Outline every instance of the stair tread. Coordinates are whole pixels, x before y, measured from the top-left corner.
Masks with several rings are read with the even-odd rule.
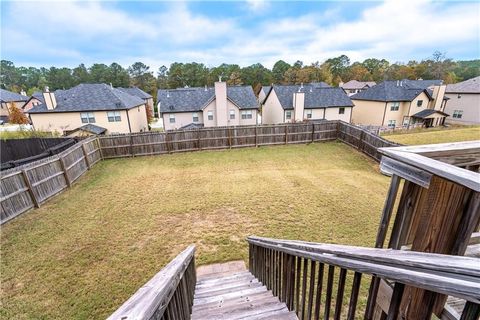
[[[263,284],[257,281],[258,282],[246,283],[240,283],[235,286],[222,288],[216,290],[212,288],[211,290],[195,293],[197,298],[201,298],[212,297],[242,290],[252,288],[261,287],[264,285]]]
[[[287,306],[276,297],[261,283],[249,271],[227,275],[210,275],[206,278],[199,279],[196,285],[191,318],[192,320],[215,319],[219,320],[224,319],[235,320],[254,319],[258,320],[273,319],[283,320],[298,319],[295,313],[288,310]]]
[[[261,306],[265,304],[274,303],[280,303],[279,299],[270,294],[263,295],[256,297],[251,297],[251,298],[238,301],[226,301],[222,303],[213,304],[201,309],[194,309],[194,313],[196,316],[200,315],[204,315],[210,313],[215,312],[219,314],[227,314],[238,310],[245,309],[250,309],[255,308]]]

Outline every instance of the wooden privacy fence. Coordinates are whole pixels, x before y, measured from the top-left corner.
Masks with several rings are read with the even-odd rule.
[[[356,148],[379,161],[381,156],[376,149],[380,147],[389,147],[397,145],[356,126],[340,121],[326,121],[322,122],[299,123],[272,125],[204,128],[192,130],[182,130],[106,136],[98,136],[104,159],[112,158],[164,154],[180,152],[248,147],[315,142],[339,139]]]
[[[164,132],[155,132],[132,134],[99,136],[89,138],[78,143],[57,155],[11,169],[3,171],[1,176],[0,199],[1,208],[0,217],[1,224],[34,207],[38,207],[48,199],[68,187],[86,171],[97,162],[102,159],[164,154],[204,150],[226,149],[246,147],[305,143],[334,140],[338,139],[379,161],[382,155],[376,150],[381,147],[389,147],[397,145],[363,129],[341,121],[314,122],[253,126],[220,127],[206,128],[191,130],[180,130]]]
[[[0,223],[3,223],[34,207],[38,207],[50,198],[72,185],[83,173],[89,169],[101,159],[101,153],[97,138],[90,138],[77,143],[66,150],[56,155],[34,162],[2,172],[1,177],[0,192],[0,202],[1,206],[0,217]]]

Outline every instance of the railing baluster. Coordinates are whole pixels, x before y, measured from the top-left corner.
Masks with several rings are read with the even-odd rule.
[[[319,267],[316,292],[316,300],[315,317],[314,315],[315,320],[319,320],[321,303],[321,296],[323,283],[324,265],[325,264],[321,263],[320,262]]]
[[[386,320],[396,320],[398,317],[401,302],[405,286],[404,284],[397,282],[396,281],[394,288],[390,302],[390,304]]]
[[[287,280],[287,263],[286,259],[287,255],[286,253],[282,253],[282,297],[281,301],[286,303],[287,288],[286,284]]]
[[[285,290],[286,293],[285,302],[288,308],[290,308],[291,299],[292,297],[290,296],[291,290],[291,284],[290,273],[292,256],[291,255],[287,255],[286,258],[286,266],[285,273],[286,273],[285,277],[286,281]]]
[[[290,299],[289,310],[294,310],[295,296],[295,275],[296,277],[295,271],[296,261],[295,256],[291,256],[290,273],[290,284],[291,282],[290,289],[290,293],[289,293],[291,298]]]
[[[343,301],[345,282],[346,278],[347,270],[343,268],[341,268],[339,278],[337,294],[335,311],[334,318],[336,320],[340,320],[341,318],[341,312]]]
[[[303,264],[302,283],[302,299],[301,297],[302,305],[302,314],[300,319],[305,319],[306,297],[307,275],[308,273],[308,259],[304,259]]]
[[[302,259],[301,257],[297,257],[296,266],[296,279],[295,284],[296,282],[295,295],[296,296],[295,309],[298,317],[300,314],[300,309],[301,311],[300,304],[300,291],[301,271],[301,265]]]
[[[358,300],[358,296],[360,287],[361,279],[362,274],[358,272],[355,272],[352,286],[352,290],[350,300],[348,314],[347,320],[354,320],[355,318],[355,313]]]
[[[467,302],[462,313],[460,320],[478,320],[480,317],[480,305],[472,302],[467,301]]]
[[[328,271],[327,286],[326,293],[325,310],[324,315],[324,319],[329,319],[330,315],[330,311],[332,294],[334,276],[334,272],[335,272],[334,266],[330,265]]]
[[[307,314],[307,319],[309,319],[310,320],[312,316],[312,311],[314,294],[315,286],[315,275],[316,265],[315,261],[312,260],[311,262],[310,275],[310,281],[309,294]]]

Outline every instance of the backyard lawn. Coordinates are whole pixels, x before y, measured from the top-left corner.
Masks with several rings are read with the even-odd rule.
[[[186,246],[194,242],[197,246],[197,265],[223,261],[247,258],[246,236],[251,235],[366,246],[373,246],[389,179],[379,173],[377,164],[369,158],[340,142],[322,143],[181,154],[101,161],[69,190],[52,199],[39,209],[26,213],[3,226],[1,236],[1,293],[0,318],[31,319],[105,318]]]
[[[457,127],[439,129],[441,128],[422,129],[418,130],[414,129],[409,132],[397,134],[386,134],[382,136],[388,140],[407,145],[431,144],[452,142],[476,140],[480,140],[480,126]]]

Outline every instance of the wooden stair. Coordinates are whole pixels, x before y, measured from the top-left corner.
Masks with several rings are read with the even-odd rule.
[[[199,278],[196,285],[194,299],[192,314],[191,320],[210,319],[276,319],[283,320],[298,319],[295,313],[288,310],[286,304],[282,302],[276,297],[260,282],[248,271],[243,271],[230,274],[226,274],[210,275]]]

